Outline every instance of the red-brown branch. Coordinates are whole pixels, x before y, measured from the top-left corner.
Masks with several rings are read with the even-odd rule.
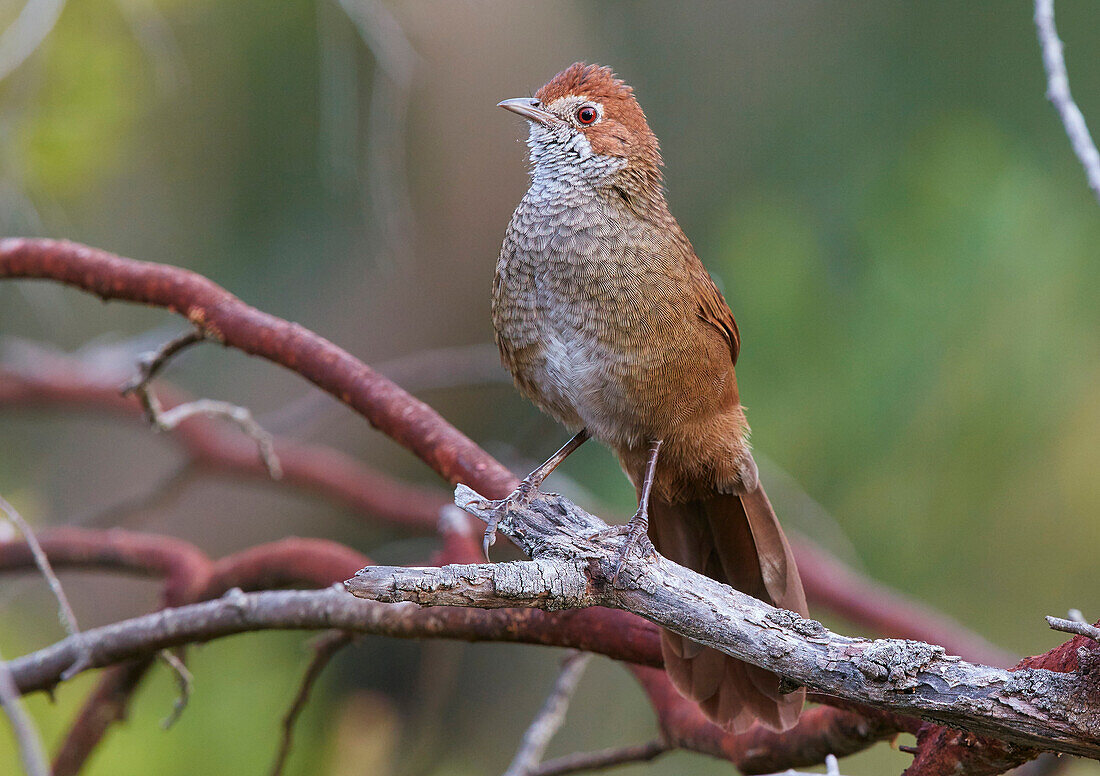
[[[673,688],[664,671],[642,666],[631,666],[631,670],[645,691],[657,713],[665,739],[674,746],[691,749],[733,762],[743,774],[772,773],[787,769],[820,764],[829,753],[841,757],[863,750],[871,742],[891,739],[903,732],[915,732],[921,726],[918,720],[863,708],[860,713],[822,706],[807,709],[792,730],[779,734],[757,725],[742,734],[733,734],[716,727],[705,718],[698,706],[685,699]]]
[[[451,502],[446,493],[402,483],[331,447],[275,438],[275,449],[284,474],[277,483],[314,493],[372,519],[419,530],[435,530],[440,508]],[[144,418],[138,398],[120,395],[118,386],[86,378],[74,371],[39,373],[18,372],[0,367],[0,407],[91,410],[109,412],[136,419]],[[272,481],[254,443],[238,431],[208,417],[196,416],[185,421],[169,435],[196,465],[211,473],[241,475],[264,481]],[[177,389],[159,382],[156,392],[166,410],[191,400]]]
[[[53,280],[93,293],[106,300],[122,300],[163,308],[182,315],[209,337],[248,354],[259,356],[294,371],[363,415],[372,425],[410,450],[452,485],[462,482],[491,497],[504,497],[518,482],[509,471],[441,417],[434,409],[412,396],[333,343],[307,329],[254,308],[205,277],[185,269],[128,259],[72,242],[39,239],[11,238],[0,241],[0,278]]]

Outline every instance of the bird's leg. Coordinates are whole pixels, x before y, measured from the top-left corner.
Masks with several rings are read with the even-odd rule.
[[[489,548],[495,543],[497,526],[499,522],[507,513],[509,509],[528,505],[538,493],[542,483],[566,458],[588,440],[590,435],[586,429],[582,429],[541,465],[525,477],[514,491],[503,499],[485,502],[484,510],[492,512],[487,522],[483,540],[483,548],[487,561],[489,558]]]
[[[656,440],[651,443],[644,474],[638,510],[626,525],[626,538],[618,556],[611,579],[613,583],[617,580],[624,561],[631,548],[648,531],[648,512],[650,496],[654,480],[658,454],[663,440]]]

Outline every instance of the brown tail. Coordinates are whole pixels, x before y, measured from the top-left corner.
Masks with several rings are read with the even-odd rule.
[[[789,545],[762,487],[744,495],[717,493],[703,500],[674,504],[653,501],[650,506],[650,535],[659,552],[672,560],[773,605],[807,615],[806,599]],[[804,689],[784,695],[779,694],[779,676],[698,644],[666,630],[662,634],[662,650],[667,673],[679,691],[698,703],[709,719],[739,733],[757,719],[775,730],[786,730],[796,723],[806,695]]]

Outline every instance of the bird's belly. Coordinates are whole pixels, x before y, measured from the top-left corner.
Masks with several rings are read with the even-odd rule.
[[[614,447],[635,447],[668,434],[668,425],[697,411],[704,397],[677,378],[682,372],[683,355],[651,344],[644,346],[637,342],[623,343],[628,333],[611,330],[604,319],[580,327],[547,316],[541,318],[538,356],[526,371],[526,379],[535,384],[539,405],[567,426],[583,426],[596,438]]]
[[[619,375],[621,371],[616,354],[612,352],[596,338],[583,331],[556,329],[552,326],[543,327],[541,368],[533,375],[550,410],[565,422],[574,417],[595,437],[607,441],[612,437],[633,433],[623,425],[632,425],[627,398]]]

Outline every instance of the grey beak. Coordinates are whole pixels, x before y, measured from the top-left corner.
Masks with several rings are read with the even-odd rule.
[[[534,98],[514,98],[501,101],[497,106],[515,113],[526,119],[549,126],[560,121],[555,115],[542,109],[540,101]]]

